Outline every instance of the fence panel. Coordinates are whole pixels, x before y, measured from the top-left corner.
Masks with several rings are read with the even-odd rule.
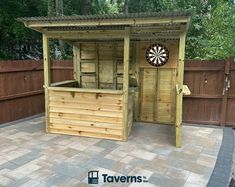
[[[0,118],[0,124],[40,113],[44,112],[44,97],[43,84],[44,80],[43,75],[43,65],[42,61],[36,61],[26,60],[22,61],[18,60],[16,61],[0,61]],[[52,63],[52,81],[54,82],[72,79],[72,61],[56,61]]]
[[[235,109],[235,64],[231,61],[226,70],[226,60],[223,61],[186,61],[185,66],[184,84],[187,84],[192,93],[190,96],[185,96],[183,103],[183,121],[189,123],[212,124],[217,124],[235,125],[235,117],[234,113]],[[26,60],[22,61],[0,61],[0,124],[44,112],[43,75],[43,65],[42,61],[37,61]],[[51,66],[52,74],[52,82],[56,82],[66,80],[73,79],[72,70],[73,65],[71,61],[54,61]]]
[[[192,94],[188,96],[184,96],[183,109],[183,121],[189,123],[212,124],[223,124],[230,125],[235,124],[235,118],[232,114],[235,109],[235,90],[234,86],[235,84],[234,63],[230,61],[220,60],[222,61],[186,61],[185,66],[184,84],[188,85],[189,89],[190,89]],[[230,88],[226,89],[226,88],[230,80]]]

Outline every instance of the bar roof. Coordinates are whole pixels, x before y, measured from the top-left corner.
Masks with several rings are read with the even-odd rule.
[[[176,11],[172,12],[156,12],[138,13],[118,14],[109,14],[89,15],[78,15],[70,16],[50,17],[25,17],[19,18],[16,20],[24,22],[27,21],[76,21],[74,20],[79,21],[84,20],[88,21],[95,20],[116,19],[122,19],[141,18],[151,18],[149,17],[160,18],[179,17],[186,17],[191,15],[189,11]]]
[[[85,34],[83,33],[82,35],[85,39],[87,35],[97,31],[102,30],[104,31],[103,34],[107,33],[111,30],[115,31],[122,30],[122,31],[127,27],[132,27],[131,32],[135,38],[136,34],[141,35],[145,34],[146,35],[151,34],[155,38],[156,34],[164,38],[163,32],[168,36],[176,33],[178,39],[178,34],[181,30],[181,26],[184,25],[187,32],[189,24],[191,15],[189,11],[175,11],[173,12],[157,12],[139,13],[117,14],[86,15],[67,16],[53,17],[26,17],[18,18],[17,20],[24,23],[26,27],[28,27],[42,33],[46,34],[50,34],[59,38],[59,35],[63,33],[64,37],[65,32],[72,32],[78,34],[79,31],[81,33],[75,37],[81,36],[82,31],[90,32]],[[119,31],[116,35],[120,34],[123,35]],[[154,31],[153,29],[157,29],[158,27],[158,31]],[[139,30],[143,29],[140,34]],[[68,37],[72,40],[71,36]],[[89,35],[88,38],[91,36]]]

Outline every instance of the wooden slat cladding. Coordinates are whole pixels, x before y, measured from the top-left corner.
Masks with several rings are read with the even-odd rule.
[[[55,133],[76,135],[93,137],[100,138],[104,138],[118,140],[122,140],[122,130],[123,108],[123,94],[97,93],[76,92],[64,91],[58,91],[50,90],[49,95],[50,119],[49,132]]]
[[[144,68],[141,72],[141,85],[142,83],[141,90],[141,113],[140,118],[141,116],[141,121],[151,122],[164,123],[168,123],[173,124],[175,116],[174,110],[175,104],[175,87],[174,89],[175,84],[174,80],[175,74],[175,69],[166,69],[148,68]]]
[[[130,134],[133,122],[134,109],[133,104],[134,106],[134,93],[130,93],[129,96],[128,100],[129,98],[128,104],[129,102],[128,111],[128,126],[127,124],[128,131],[128,135]]]
[[[99,81],[98,79],[99,84],[98,87],[102,89],[113,89],[113,85],[116,81],[117,83],[117,88],[120,89],[122,88],[123,78],[123,42],[101,42],[97,43],[82,43],[81,46],[81,73],[95,73],[95,62],[98,61],[99,67],[98,66],[99,76]],[[96,86],[95,81],[95,77],[91,75],[87,76],[84,74],[82,77],[82,87],[85,88],[95,88]],[[114,64],[115,62],[115,68],[116,66],[115,73],[113,70]],[[98,52],[98,56],[96,55]],[[132,73],[130,70],[130,74]]]

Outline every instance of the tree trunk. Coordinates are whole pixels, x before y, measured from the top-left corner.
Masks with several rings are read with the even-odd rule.
[[[127,14],[128,12],[128,0],[125,0],[124,9],[124,13]]]
[[[48,0],[48,16],[51,17],[59,16],[63,16],[63,0]],[[61,57],[60,58],[64,56],[65,54],[65,49],[64,42],[60,40],[59,41],[59,46],[58,46],[61,53]],[[53,50],[56,51],[56,49]]]
[[[80,14],[83,15],[89,15],[91,12],[91,0],[80,0]]]
[[[63,0],[56,0],[56,16],[62,16],[63,14]]]
[[[48,0],[48,16],[51,17],[56,16],[56,4],[55,0]]]

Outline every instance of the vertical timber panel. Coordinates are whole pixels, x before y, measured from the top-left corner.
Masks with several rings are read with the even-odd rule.
[[[48,132],[49,128],[49,98],[48,87],[49,87],[51,82],[50,67],[50,59],[49,44],[49,40],[45,34],[43,34],[43,52],[44,70],[44,80],[45,98],[45,110],[46,128],[46,132]]]
[[[95,86],[98,90],[99,86],[99,44],[97,43],[96,42],[95,47],[96,58],[95,63]]]
[[[113,64],[113,89],[116,90],[117,88],[117,44],[116,41],[113,45],[113,62],[112,60]]]
[[[177,69],[177,81],[178,89],[176,99],[176,110],[175,127],[176,145],[176,147],[181,147],[182,143],[182,110],[183,92],[183,84],[184,66],[184,61],[185,45],[186,31],[184,27],[182,26],[181,28],[179,46],[179,59]]]
[[[130,50],[130,28],[125,28],[124,45],[124,54],[123,77],[123,141],[127,141],[128,131],[128,111],[129,105],[128,107],[129,93],[129,68]]]
[[[140,97],[141,99],[140,95],[140,91],[141,93],[140,88],[141,88],[140,85],[140,66],[139,68],[140,62],[139,45],[141,43],[137,42],[135,46],[135,64],[134,68],[135,66],[134,76],[136,80],[137,85],[137,89],[135,93],[134,102],[134,120],[136,121],[140,120]]]
[[[141,115],[140,117],[141,121],[149,122],[153,122],[154,120],[154,106],[156,106],[155,102],[156,100],[156,92],[157,78],[158,74],[157,73],[157,69],[149,68],[145,68],[141,70],[142,77],[141,75],[141,108]]]
[[[73,61],[73,75],[74,79],[78,81],[79,85],[81,85],[81,69],[80,54],[80,44],[75,45],[77,46],[73,46],[73,58],[74,56]]]

